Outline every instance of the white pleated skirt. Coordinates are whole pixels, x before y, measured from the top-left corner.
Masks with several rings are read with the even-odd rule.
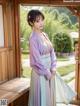
[[[56,106],[57,103],[63,103],[67,104],[76,96],[76,92],[72,91],[72,89],[64,82],[59,74],[60,73],[56,73],[56,75],[51,78],[53,79],[49,80],[48,80],[43,76],[38,75],[34,69],[32,69],[31,75],[30,90],[29,97],[28,106]],[[51,63],[51,61],[50,54],[46,54],[48,55],[43,55],[41,58],[43,64],[44,64],[46,68],[50,69]]]

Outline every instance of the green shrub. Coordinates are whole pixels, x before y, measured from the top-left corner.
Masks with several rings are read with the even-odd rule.
[[[56,34],[55,34],[53,39],[55,51],[61,53],[71,53],[72,51],[72,41],[70,37],[70,35],[69,37],[67,33],[63,33],[61,32]]]

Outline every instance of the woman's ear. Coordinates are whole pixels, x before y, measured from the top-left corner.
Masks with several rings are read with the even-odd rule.
[[[34,23],[30,22],[30,25],[33,26],[33,24]]]

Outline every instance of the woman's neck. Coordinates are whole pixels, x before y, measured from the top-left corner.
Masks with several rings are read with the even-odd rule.
[[[42,33],[42,30],[38,30],[33,28],[33,32],[40,33]]]

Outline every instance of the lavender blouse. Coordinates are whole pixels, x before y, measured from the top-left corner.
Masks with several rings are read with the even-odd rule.
[[[35,70],[37,74],[42,75],[48,76],[46,75],[50,74],[50,70],[49,72],[48,70],[42,63],[40,59],[40,56],[43,55],[50,53],[51,61],[51,70],[57,69],[56,68],[56,56],[54,50],[54,48],[53,47],[46,44],[45,39],[44,41],[41,37],[41,35],[40,35],[36,32],[32,32],[32,33],[29,40],[30,52],[30,66]],[[45,36],[49,39],[47,35],[45,33]]]

